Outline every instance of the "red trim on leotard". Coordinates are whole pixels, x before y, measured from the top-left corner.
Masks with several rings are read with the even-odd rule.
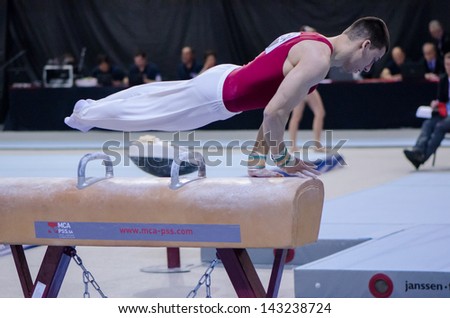
[[[248,64],[234,70],[229,74],[225,80],[223,88],[223,101],[227,109],[231,112],[238,112],[251,110],[265,108],[276,92],[284,78],[283,71],[283,66],[290,49],[296,44],[305,40],[312,40],[322,42],[328,45],[332,53],[333,51],[333,45],[323,36],[316,33],[303,32],[298,35],[286,41],[267,53],[263,52]],[[310,88],[309,94],[318,86],[316,86]]]

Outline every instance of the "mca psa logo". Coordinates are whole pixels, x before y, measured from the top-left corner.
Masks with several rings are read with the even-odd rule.
[[[74,237],[74,233],[71,226],[69,222],[49,222],[47,223],[48,227],[48,232],[50,235],[54,235],[59,237],[64,238]]]

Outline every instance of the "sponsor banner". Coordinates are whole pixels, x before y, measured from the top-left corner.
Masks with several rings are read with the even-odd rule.
[[[95,240],[154,241],[206,242],[224,242],[237,243],[241,242],[240,225],[214,224],[160,224],[138,223],[91,222],[72,222],[56,221],[52,222],[44,221],[35,221],[35,234],[36,238],[62,239]]]

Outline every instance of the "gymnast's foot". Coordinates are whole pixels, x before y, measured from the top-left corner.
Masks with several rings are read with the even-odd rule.
[[[88,106],[91,101],[92,100],[80,100],[75,104],[73,113],[70,117],[66,117],[64,120],[65,124],[72,128],[77,129],[83,132],[87,132],[94,127],[84,124],[80,121],[79,116],[82,112],[86,106]]]
[[[93,128],[92,126],[85,125],[81,123],[76,114],[72,114],[70,117],[66,117],[64,120],[65,124],[72,128],[82,131],[82,132],[86,132]]]

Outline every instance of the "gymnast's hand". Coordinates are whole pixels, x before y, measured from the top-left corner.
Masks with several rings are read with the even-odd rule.
[[[292,165],[285,166],[281,168],[280,166],[280,169],[290,175],[296,175],[300,177],[309,178],[307,177],[316,178],[321,174],[319,171],[315,170],[315,166],[313,164],[305,162],[296,157],[292,155],[295,159],[295,163]]]
[[[264,168],[248,168],[247,172],[250,177],[264,178],[283,177],[284,177],[283,173],[281,171],[271,170]]]
[[[433,110],[437,110],[437,109],[439,102],[438,100],[435,100],[431,101],[430,105]]]

